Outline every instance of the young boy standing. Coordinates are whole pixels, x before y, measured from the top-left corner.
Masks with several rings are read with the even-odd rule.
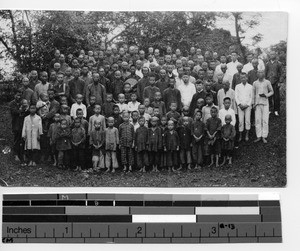
[[[145,172],[146,172],[146,166],[148,166],[148,154],[147,150],[148,134],[148,130],[145,126],[145,119],[144,117],[140,117],[138,121],[139,121],[139,126],[136,130],[135,135],[134,144],[137,155],[137,167],[140,168],[140,171]]]
[[[71,132],[71,140],[73,157],[73,161],[74,165],[73,166],[77,168],[74,170],[80,170],[84,167],[85,163],[84,151],[85,147],[86,134],[85,130],[81,125],[81,119],[76,117],[74,121],[74,127]]]
[[[206,125],[205,129],[207,134],[207,140],[208,150],[210,154],[211,158],[211,162],[209,166],[212,166],[214,163],[214,155],[216,158],[216,167],[220,166],[219,165],[219,156],[221,152],[221,148],[219,138],[220,140],[220,133],[222,125],[221,119],[217,117],[218,113],[218,109],[216,107],[212,107],[210,113],[211,111],[211,117],[207,119]]]
[[[134,128],[132,124],[130,124],[129,119],[129,113],[125,112],[124,112],[122,117],[124,122],[120,125],[119,130],[119,147],[121,151],[121,160],[123,167],[123,171],[126,172],[126,171],[131,172],[132,170],[132,166],[134,163],[133,146],[134,148]],[[127,170],[127,166],[128,164],[128,168]]]
[[[107,121],[108,122],[108,126],[105,130],[105,149],[106,153],[105,158],[105,163],[107,170],[108,171],[112,170],[111,171],[113,174],[118,167],[119,167],[116,154],[117,148],[119,144],[119,134],[118,130],[114,125],[114,119],[113,117],[109,117]]]
[[[25,143],[25,150],[27,151],[29,158],[30,162],[29,162],[28,166],[36,166],[37,156],[38,158],[38,152],[40,149],[40,137],[43,133],[42,126],[42,121],[40,117],[36,113],[36,106],[34,105],[30,105],[29,109],[30,113],[29,115],[25,117],[23,125],[22,134],[22,138],[24,139]]]
[[[235,99],[238,107],[239,127],[239,131],[240,133],[239,138],[239,142],[242,141],[242,135],[245,126],[246,130],[245,141],[249,141],[249,132],[251,128],[251,123],[250,119],[251,113],[251,106],[252,102],[253,94],[252,86],[251,85],[247,83],[247,76],[245,73],[241,73],[241,83],[236,86],[235,91]]]

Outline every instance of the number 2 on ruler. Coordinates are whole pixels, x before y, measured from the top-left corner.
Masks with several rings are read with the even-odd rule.
[[[137,227],[137,233],[135,234],[142,234],[142,227],[138,226],[140,227]]]

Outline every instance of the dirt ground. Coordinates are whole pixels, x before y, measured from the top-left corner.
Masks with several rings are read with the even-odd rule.
[[[239,149],[236,149],[232,167],[227,166],[222,170],[215,167],[211,168],[206,168],[200,171],[184,171],[176,173],[168,173],[166,170],[159,173],[141,173],[137,172],[129,173],[124,173],[120,171],[113,174],[109,173],[92,174],[76,173],[69,170],[62,170],[49,165],[39,165],[36,167],[22,167],[14,161],[12,153],[8,154],[4,154],[2,150],[6,144],[12,146],[11,121],[8,108],[0,105],[0,138],[5,139],[6,143],[0,143],[0,177],[7,182],[8,186],[42,186],[53,187],[58,186],[75,187],[105,187],[109,186],[118,187],[128,187],[132,186],[139,187],[282,187],[286,185],[286,114],[284,108],[280,117],[270,116],[270,131],[268,139],[268,144],[258,143],[253,143],[255,136],[254,128],[252,128],[250,141],[241,143]]]

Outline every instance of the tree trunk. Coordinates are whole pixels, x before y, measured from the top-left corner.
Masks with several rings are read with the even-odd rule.
[[[28,15],[28,11],[26,9],[25,12],[26,17],[29,27],[29,32],[28,36],[29,44],[29,60],[28,60],[30,72],[32,69],[32,27],[31,22]]]
[[[239,18],[241,14],[242,13],[233,12],[235,13],[232,13],[234,17],[235,24],[236,40],[242,54],[241,57],[242,55],[243,62],[241,63],[245,63],[246,61],[246,50],[244,46],[242,45],[241,38],[239,34],[239,29],[240,31],[239,24]]]

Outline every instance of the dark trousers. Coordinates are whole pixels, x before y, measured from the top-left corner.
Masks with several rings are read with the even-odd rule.
[[[158,152],[154,151],[150,151],[148,152],[149,156],[149,166],[152,167],[153,165],[158,166],[160,162],[160,152],[156,151]]]
[[[20,131],[13,131],[13,149],[14,155],[16,155],[21,159],[22,157],[22,153],[23,155],[24,151],[22,147],[23,143],[22,145],[22,136]]]
[[[70,150],[61,150],[63,151],[58,151],[58,165],[63,165],[67,167],[71,166],[70,165]]]
[[[191,156],[191,150],[189,149],[181,149],[180,152],[180,158],[181,164],[190,164],[192,163]],[[202,149],[201,150],[202,152]]]
[[[178,165],[178,151],[167,151],[167,167],[173,167]]]
[[[50,153],[50,146],[49,137],[48,139],[47,135],[43,134],[42,136],[41,134],[40,140],[41,150],[41,154],[44,158],[44,160],[48,160]]]
[[[121,146],[121,161],[122,165],[127,165],[132,166],[134,164],[134,160],[133,149],[130,147]]]
[[[269,99],[270,107],[270,111],[272,108],[275,113],[275,111],[279,112],[280,110],[280,89],[278,83],[274,83],[276,84],[272,84],[272,86],[274,93]]]
[[[192,152],[193,162],[196,164],[201,165],[203,162],[203,147],[202,149],[203,143],[201,141],[199,142],[193,142],[192,147]]]
[[[142,150],[144,151],[137,152],[137,168],[139,169],[149,165],[148,156],[148,152],[146,150]]]
[[[39,153],[40,151],[36,149],[32,150],[26,150],[26,154],[29,161],[37,162],[38,161]]]
[[[73,144],[72,149],[72,157],[73,155],[72,161],[72,165],[73,167],[80,166],[81,168],[84,167],[85,163],[85,149],[83,149],[83,148],[79,146],[74,146]]]

